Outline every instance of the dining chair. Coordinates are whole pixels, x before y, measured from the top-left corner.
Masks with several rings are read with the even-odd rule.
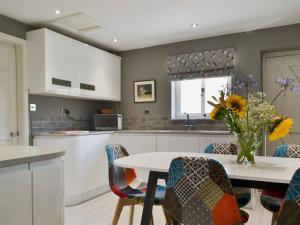
[[[279,210],[285,194],[283,192],[274,190],[264,189],[261,194],[260,201],[263,207],[269,211],[273,213],[272,220],[272,224],[275,222],[278,216]],[[277,146],[274,152],[273,157],[277,157],[296,158],[300,158],[300,145],[292,144],[294,145],[290,145],[284,144],[286,145],[281,145]]]
[[[133,225],[134,207],[136,205],[143,205],[144,203],[147,188],[147,184],[137,177],[136,173],[134,169],[128,169],[115,166],[114,163],[115,160],[124,157],[129,156],[128,152],[122,145],[116,144],[110,144],[105,146],[108,160],[109,172],[109,184],[112,192],[118,196],[119,198],[118,202],[113,219],[112,225],[117,225],[122,211],[124,206],[130,206],[129,221],[129,225]],[[165,187],[158,185],[156,190],[154,204],[162,206],[165,194]],[[168,225],[172,225],[171,218],[167,214],[164,214]],[[153,215],[150,223],[153,225]]]
[[[220,142],[216,143],[212,143],[207,145],[204,150],[204,153],[211,154],[218,154],[237,155],[238,153],[238,149],[236,144],[224,142]],[[251,189],[249,188],[234,187],[234,191],[238,204],[240,208],[245,206],[250,202],[251,198]]]
[[[275,224],[278,225],[296,225],[300,224],[300,169],[298,169],[293,176],[293,177],[290,184],[284,199],[281,205],[281,207],[279,213],[278,218]]]
[[[215,225],[233,225],[244,224],[248,219],[248,215],[245,211],[240,211],[235,197],[234,192],[226,172],[223,166],[218,161],[202,157],[198,158],[194,157],[180,157],[172,160],[169,170],[166,193],[163,206],[165,211],[178,223],[181,223],[185,225],[208,224]]]

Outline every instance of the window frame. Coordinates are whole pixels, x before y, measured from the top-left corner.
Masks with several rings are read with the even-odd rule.
[[[181,99],[181,87],[180,82],[176,81],[171,81],[171,120],[182,120],[186,119],[186,114],[182,113],[181,114],[181,109],[180,107],[181,105],[179,101],[176,100]],[[213,78],[215,77],[208,77],[204,78],[198,78],[196,79],[201,79],[201,113],[191,113],[189,114],[191,119],[209,119],[208,115],[205,112],[205,101],[206,103],[205,94],[205,88],[206,90],[205,83],[205,79]],[[233,76],[231,75],[226,75],[218,77],[227,77],[228,81],[226,82],[231,86],[233,82]]]

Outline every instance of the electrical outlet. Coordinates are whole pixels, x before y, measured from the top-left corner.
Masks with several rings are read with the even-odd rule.
[[[67,116],[71,115],[70,114],[70,110],[68,109],[66,109],[62,108],[62,115]]]
[[[34,112],[35,110],[36,112],[36,104],[30,104],[30,111]]]

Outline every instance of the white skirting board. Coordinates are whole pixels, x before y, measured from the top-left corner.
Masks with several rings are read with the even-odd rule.
[[[82,193],[77,195],[69,196],[65,196],[65,205],[68,206],[72,206],[80,204],[92,199],[106,193],[110,191],[110,189],[109,185],[104,185],[106,186],[99,187],[95,189]]]

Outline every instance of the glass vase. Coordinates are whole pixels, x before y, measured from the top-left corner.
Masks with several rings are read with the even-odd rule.
[[[250,133],[246,133],[236,134],[237,139],[239,147],[239,150],[237,158],[237,163],[245,165],[251,165],[255,163],[255,151],[261,146],[262,142],[262,136],[260,132],[254,133],[248,132]]]

